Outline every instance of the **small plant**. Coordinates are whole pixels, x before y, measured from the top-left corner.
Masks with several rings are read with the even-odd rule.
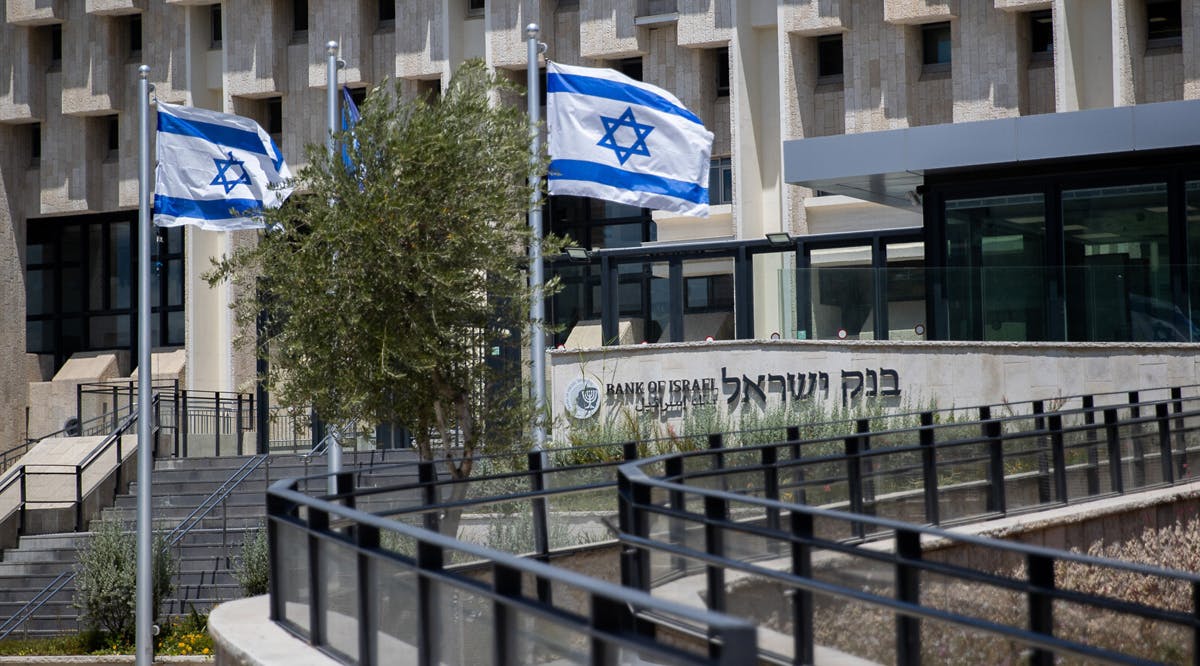
[[[270,567],[268,541],[265,527],[261,526],[246,538],[243,544],[234,576],[246,596],[254,596],[266,594],[269,588]]]
[[[119,522],[101,521],[94,526],[92,539],[80,553],[76,570],[76,592],[73,604],[81,611],[83,623],[90,629],[102,632],[112,639],[118,641],[131,640],[134,635],[135,625],[137,557],[135,534]],[[153,601],[153,617],[157,622],[162,599],[171,593],[176,564],[162,535],[155,533],[152,546],[153,557],[151,574]]]

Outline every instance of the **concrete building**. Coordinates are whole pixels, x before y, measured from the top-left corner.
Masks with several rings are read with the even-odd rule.
[[[346,64],[339,81],[359,91],[394,76],[411,96],[436,93],[463,60],[477,56],[519,82],[525,78],[524,24],[540,22],[550,58],[569,64],[606,65],[671,90],[714,130],[710,218],[675,218],[595,201],[563,198],[548,202],[549,226],[594,252],[588,265],[555,264],[568,288],[551,302],[550,315],[564,327],[553,342],[578,347],[606,341],[649,342],[736,338],[990,339],[976,332],[985,323],[1012,334],[1000,339],[1038,339],[1024,319],[982,317],[959,335],[948,332],[956,313],[939,319],[926,293],[946,284],[924,272],[932,229],[928,193],[939,163],[908,163],[881,144],[807,142],[874,135],[882,142],[930,126],[939,145],[958,140],[945,126],[1200,98],[1200,0],[259,0],[6,0],[0,39],[0,341],[0,449],[39,431],[26,425],[28,408],[41,409],[38,391],[74,353],[116,354],[108,374],[127,375],[132,340],[136,234],[136,71],[147,64],[159,99],[254,117],[276,137],[294,170],[300,166],[304,144],[322,142],[325,92],[324,43],[337,39]],[[190,230],[159,232],[156,259],[156,347],[185,350],[179,373],[188,388],[246,390],[254,380],[250,354],[234,351],[229,288],[210,289],[201,277],[213,258],[255,236]],[[1169,204],[1170,237],[1138,259],[1183,267],[1192,263],[1181,204]],[[1171,136],[1158,146],[1174,159],[1169,196],[1185,188],[1198,141]],[[1168,311],[1195,293],[1185,268],[1151,268],[1143,283],[1166,284]],[[858,157],[839,173],[802,163],[813,155]],[[1175,342],[1192,342],[1191,309],[1184,308],[1184,328],[1171,324]],[[980,160],[968,153],[951,166],[1010,165],[1021,160]],[[1084,137],[1056,154],[1059,160],[1090,153]],[[670,245],[702,240],[710,250],[675,252]],[[1071,341],[1069,332],[1052,327],[1039,339]],[[990,126],[965,138],[995,137],[1003,128]],[[1102,132],[1122,124],[1118,118],[1088,126]],[[1143,341],[1132,328],[1111,339]],[[1181,119],[1191,105],[1160,118]],[[1132,294],[1158,302],[1156,291]],[[993,310],[1018,310],[1008,300]]]

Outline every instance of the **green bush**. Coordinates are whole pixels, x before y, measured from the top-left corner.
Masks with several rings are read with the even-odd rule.
[[[137,558],[136,553],[136,535],[120,522],[102,521],[94,525],[93,536],[86,548],[81,550],[76,567],[76,591],[73,603],[81,612],[83,624],[90,629],[102,632],[114,638],[132,640],[135,631],[136,585]],[[151,574],[153,601],[153,619],[157,622],[162,599],[171,593],[176,564],[162,534],[155,534],[152,545],[153,557]]]
[[[234,576],[246,596],[254,596],[266,594],[269,588],[270,567],[268,541],[265,527],[261,526],[244,540]]]

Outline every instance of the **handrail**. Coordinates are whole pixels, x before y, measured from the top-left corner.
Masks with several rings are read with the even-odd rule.
[[[283,561],[278,536],[285,530],[297,530],[308,537],[307,563],[314,568],[301,574],[315,584],[320,561],[318,541],[356,553],[357,575],[346,578],[350,583],[367,580],[364,568],[368,559],[409,570],[417,577],[416,617],[419,623],[437,615],[432,611],[437,595],[430,591],[436,584],[462,590],[493,605],[492,632],[497,645],[514,645],[520,613],[531,613],[541,623],[562,625],[591,638],[593,649],[628,648],[668,659],[670,663],[735,665],[753,663],[757,655],[755,628],[752,622],[655,597],[643,591],[620,586],[534,560],[522,558],[316,498],[297,491],[298,479],[283,479],[268,489],[268,521],[274,537],[269,540],[272,565]],[[285,629],[312,642],[320,649],[337,654],[320,628],[325,614],[316,590],[309,600],[309,619],[306,628],[289,621],[282,589],[285,572],[273,565],[270,601],[271,618]],[[672,645],[651,640],[640,627],[650,615],[668,617],[708,628],[698,639],[709,644],[707,658]],[[520,584],[525,577],[579,591],[590,601],[591,619],[527,595]],[[491,586],[444,568],[449,551],[490,562],[494,576]],[[377,663],[373,647],[377,628],[363,616],[358,621],[358,663],[367,665]],[[416,543],[416,558],[401,554],[381,544],[381,534],[393,534]],[[417,632],[415,649],[420,656],[434,654],[437,630],[427,626]],[[512,647],[494,651],[498,666],[513,662]],[[329,527],[333,523],[354,525],[352,540]],[[304,507],[306,519],[300,518],[299,507]]]
[[[751,556],[736,560],[687,542],[664,542],[662,537],[682,521],[696,537],[705,529],[772,541],[780,546],[761,557],[786,559],[798,550],[820,550],[896,566],[896,581],[912,581],[920,573],[945,576],[962,575],[961,567],[920,559],[920,539],[940,539],[1021,558],[1037,576],[1059,561],[1116,572],[1163,577],[1200,595],[1200,575],[1180,574],[1146,566],[963,535],[940,529],[935,500],[929,526],[894,518],[871,515],[888,501],[904,501],[919,513],[921,493],[935,499],[970,488],[985,488],[993,507],[984,513],[941,520],[941,524],[981,519],[1191,480],[1173,468],[1200,449],[1183,441],[1200,429],[1200,398],[1191,386],[1111,393],[1128,401],[1104,405],[1091,396],[1080,396],[1079,404],[1020,403],[1029,413],[996,415],[986,405],[964,421],[935,424],[936,411],[918,412],[920,424],[870,431],[870,419],[845,420],[840,435],[802,440],[799,427],[770,429],[787,435],[771,442],[723,448],[724,435],[712,435],[705,449],[645,457],[645,442],[608,443],[626,460],[555,468],[544,467],[545,454],[527,454],[527,469],[514,471],[503,463],[498,472],[465,479],[437,478],[433,461],[415,462],[420,480],[358,488],[355,480],[373,473],[412,467],[413,463],[344,472],[337,477],[337,492],[323,496],[325,484],[311,484],[313,499],[301,493],[268,495],[269,510],[290,516],[278,525],[302,527],[310,537],[364,550],[359,530],[393,523],[392,517],[501,503],[530,502],[537,558],[548,555],[546,502],[551,496],[618,486],[623,581],[646,591],[649,583],[648,551],[698,562],[716,580],[724,580],[724,571],[744,571],[795,589],[799,595],[823,594],[872,605],[902,618],[897,630],[909,631],[921,618],[983,632],[1030,647],[1038,659],[1053,652],[1118,663],[1136,663],[1136,658],[1056,635],[1043,624],[1015,628],[922,605],[908,586],[891,599],[851,590],[817,578],[767,569]],[[1200,619],[1172,610],[1050,587],[1039,581],[980,574],[969,581],[1029,595],[1039,612],[1056,604],[1102,605],[1102,610],[1172,623],[1200,636]],[[363,499],[391,492],[406,492],[424,499],[423,504],[371,513],[372,521],[360,521]],[[833,482],[857,489],[822,508],[784,499],[783,490],[819,495],[822,484]],[[844,541],[789,531],[789,515],[803,524],[830,520],[850,527]],[[1107,466],[1114,479],[1130,477],[1110,488],[1066,490],[1065,474],[1093,474]],[[448,534],[437,545],[496,565],[496,558],[480,554]],[[1004,487],[1017,481],[1039,489],[1028,498],[1004,500]],[[987,474],[941,479],[937,471],[968,463]],[[620,477],[614,483],[588,475],[573,480],[570,473],[614,467]],[[895,535],[897,552],[863,547],[867,540]],[[478,482],[479,496],[438,492],[443,489],[470,487]],[[892,474],[901,474],[912,490],[887,487]],[[729,506],[752,508],[756,517],[731,516]],[[1085,459],[1084,453],[1097,447],[1106,455],[1098,462]],[[299,483],[328,477],[314,474],[291,481],[293,492]],[[1027,462],[1028,468],[1005,467],[1012,458]],[[648,533],[650,524],[665,525],[663,534]],[[436,514],[424,527],[432,533],[438,526]],[[294,516],[300,507],[307,509],[307,523]],[[347,537],[325,536],[328,525]],[[319,585],[317,574],[306,583],[297,577],[297,584]],[[716,600],[722,596],[711,589],[705,599]],[[725,479],[739,473],[736,486]],[[321,596],[310,586],[310,600]],[[815,467],[807,479],[799,472]],[[519,454],[493,459],[514,460]],[[553,484],[556,473],[566,479]]]
[[[194,510],[166,535],[167,546],[175,546],[184,538],[214,509],[230,495],[244,481],[263,464],[269,461],[267,455],[259,455],[251,458],[232,474]],[[0,626],[0,642],[6,638],[35,614],[48,601],[76,577],[76,571],[64,571]]]
[[[262,454],[250,458],[205,499],[167,535],[168,546],[174,546],[191,532],[205,517],[231,494],[255,471],[262,465],[268,461],[268,455]]]

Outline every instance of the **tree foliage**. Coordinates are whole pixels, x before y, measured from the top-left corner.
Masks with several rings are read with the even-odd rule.
[[[320,146],[308,147],[308,165],[297,174],[298,195],[264,215],[268,230],[256,246],[223,259],[209,276],[210,284],[232,279],[244,295],[234,305],[241,324],[251,327],[262,309],[267,319],[265,340],[260,337],[258,351],[271,359],[268,387],[282,404],[305,411],[311,404],[327,423],[390,422],[409,426],[424,459],[445,458],[456,477],[469,475],[472,452],[517,441],[530,415],[522,396],[519,367],[502,367],[491,354],[501,343],[519,343],[532,299],[524,271],[529,233],[526,218],[531,170],[544,171],[545,161],[530,163],[528,118],[513,105],[495,103],[509,88],[476,60],[460,67],[441,99],[400,101],[399,89],[377,88],[369,93],[354,131],[336,137],[347,147],[352,169]]]

